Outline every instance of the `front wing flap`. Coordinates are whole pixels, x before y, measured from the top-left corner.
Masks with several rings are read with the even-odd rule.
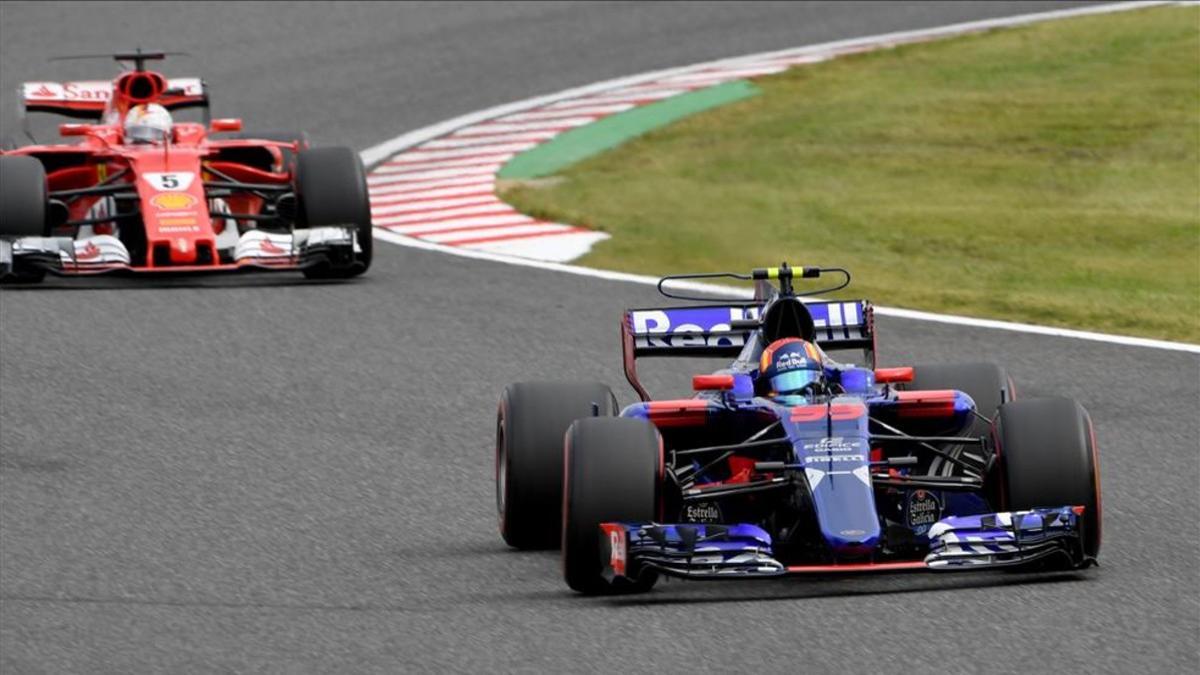
[[[1042,561],[1063,563],[1072,568],[1084,568],[1096,562],[1085,554],[1082,535],[1084,506],[1065,507],[945,518],[933,525],[928,534],[931,545],[924,562],[931,569],[946,570],[1020,566]]]
[[[676,577],[696,579],[724,579],[776,577],[789,574],[882,572],[919,569],[945,571],[1027,566],[1051,561],[1075,569],[1087,567],[1096,562],[1084,553],[1082,536],[1083,506],[1064,506],[1058,508],[947,517],[935,523],[929,531],[930,553],[922,560],[890,561],[786,566],[774,558],[771,535],[756,525],[600,523],[599,530],[602,575],[610,582],[618,577],[635,580],[648,570]]]
[[[613,523],[601,523],[600,528],[600,542],[601,558],[604,563],[603,575],[610,581],[617,576],[635,579],[645,570],[653,570],[673,576],[704,579],[727,578],[772,577],[787,573],[784,566],[773,558],[771,536],[759,527],[747,524],[723,525],[698,525],[684,524],[672,525]]]
[[[165,265],[150,267],[133,265],[130,254],[119,238],[109,235],[95,235],[76,239],[71,237],[26,237],[13,240],[0,240],[0,278],[23,268],[40,268],[58,275],[84,275],[120,271],[144,272],[260,270],[296,270],[320,264],[329,264],[335,267],[352,265],[361,248],[354,230],[349,227],[320,227],[283,233],[250,230],[240,235],[231,252],[231,261],[192,265]]]

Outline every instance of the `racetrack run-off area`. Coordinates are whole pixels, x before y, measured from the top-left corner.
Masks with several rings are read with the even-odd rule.
[[[1200,339],[1200,115],[1200,7],[1167,6],[1098,16],[1083,16],[843,58],[756,79],[764,95],[677,123],[571,168],[541,173],[534,182],[507,184],[503,196],[522,212],[544,220],[586,226],[613,235],[580,260],[581,265],[639,273],[744,268],[762,259],[845,265],[855,273],[855,293],[888,298],[889,306],[1197,343]]]
[[[511,552],[497,534],[493,458],[497,400],[505,383],[540,378],[607,381],[623,405],[634,399],[623,378],[616,324],[625,308],[659,304],[653,289],[622,276],[588,276],[502,263],[496,254],[408,239],[409,246],[378,246],[370,273],[351,283],[308,283],[286,275],[166,280],[74,279],[0,291],[0,671],[7,673],[180,672],[729,672],[830,672],[921,671],[1101,673],[1191,672],[1200,667],[1197,502],[1200,368],[1197,354],[879,315],[880,363],[894,365],[992,360],[1007,366],[1023,396],[1064,395],[1079,399],[1093,415],[1101,456],[1105,513],[1102,566],[1081,575],[902,575],[734,584],[671,583],[642,598],[578,598],[565,588],[556,554]],[[0,3],[0,99],[24,80],[105,78],[112,65],[45,61],[62,53],[106,53],[170,35],[172,49],[194,54],[163,66],[169,76],[203,76],[212,89],[215,115],[244,117],[248,129],[306,130],[317,144],[366,148],[398,134],[450,133],[458,116],[613,80],[741,55],[1046,10],[1043,3],[338,3],[179,3],[160,9],[132,4]],[[641,373],[650,391],[684,393],[691,373],[669,367]],[[0,136],[16,132],[13,106],[0,106]]]

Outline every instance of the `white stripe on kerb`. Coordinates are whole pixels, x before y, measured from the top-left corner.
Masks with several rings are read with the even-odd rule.
[[[491,175],[484,177],[469,177],[420,181],[394,182],[387,184],[369,186],[369,191],[372,196],[379,195],[410,194],[428,193],[431,197],[435,191],[439,195],[446,194],[461,194],[459,193],[444,192],[445,190],[486,188],[491,190],[494,186],[494,179]]]
[[[423,237],[432,242],[451,244],[456,241],[467,241],[482,237],[497,237],[521,234],[527,234],[557,232],[574,229],[569,226],[550,223],[532,223],[525,225],[515,225],[511,227],[504,227],[484,228],[460,231],[451,233],[430,235]]]
[[[380,219],[379,225],[397,225],[411,223],[428,223],[451,220],[458,217],[485,214],[498,214],[502,213],[511,214],[517,213],[512,207],[498,200],[493,200],[492,202],[459,208],[440,210],[431,212],[411,213],[390,216]]]
[[[381,174],[408,174],[421,171],[444,168],[502,164],[516,154],[511,152],[458,159],[441,160],[407,163],[398,162],[393,164],[389,162],[376,168],[374,173]]]
[[[415,212],[436,212],[440,213],[459,210],[460,208],[475,207],[482,205],[493,207],[502,205],[508,206],[491,195],[482,195],[474,198],[462,199],[430,200],[415,202],[405,202],[397,204],[377,206],[373,204],[372,213],[376,216],[381,216],[407,214]]]
[[[434,230],[445,231],[482,228],[503,225],[526,224],[534,222],[533,218],[514,212],[504,215],[477,217],[468,217],[434,223],[429,223],[395,226],[389,226],[388,229],[394,232],[402,234]]]

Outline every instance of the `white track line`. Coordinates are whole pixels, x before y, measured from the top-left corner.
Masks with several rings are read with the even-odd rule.
[[[653,86],[639,93],[635,88],[670,77],[711,72],[715,69],[743,67],[750,70],[777,65],[811,63],[826,60],[834,53],[844,53],[995,28],[1016,26],[1054,19],[1125,11],[1172,3],[1148,1],[1082,7],[956,24],[937,28],[897,32],[743,56],[623,77],[484,109],[403,134],[361,152],[365,165],[371,166],[406,149],[434,139],[443,145],[490,133],[510,134],[533,133],[552,135],[558,132],[543,125],[480,124],[500,117],[542,107],[562,109],[648,100],[647,95],[666,92]],[[953,315],[877,306],[878,315],[923,321],[1200,354],[1200,345]],[[657,285],[658,278],[590,268],[444,245],[397,234],[377,227],[374,238],[385,242],[462,257],[641,285]],[[748,290],[693,282],[678,284],[678,288],[733,297],[750,297]],[[462,169],[425,172],[427,178],[453,178],[479,172],[481,167],[473,167],[464,174]]]

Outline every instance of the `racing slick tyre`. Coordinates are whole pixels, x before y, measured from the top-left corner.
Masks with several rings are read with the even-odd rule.
[[[1001,406],[993,427],[1000,460],[1004,509],[1014,511],[1036,508],[1056,508],[1064,506],[1083,506],[1083,549],[1087,557],[1096,558],[1101,540],[1101,497],[1098,456],[1090,414],[1077,402],[1066,398],[1039,398],[1016,401]]]
[[[1000,366],[990,363],[968,363],[964,364],[942,364],[920,365],[914,367],[914,380],[904,388],[911,390],[955,389],[966,393],[973,399],[980,414],[991,419],[1002,404],[1015,399],[1015,389],[1011,379]],[[987,435],[988,423],[977,418],[968,435]]]
[[[45,168],[35,157],[15,155],[11,156],[0,156],[0,236],[10,238],[44,236],[46,229],[47,186]]]
[[[918,365],[914,367],[914,379],[904,387],[908,390],[939,390],[950,389],[962,391],[969,395],[975,403],[977,412],[987,419],[976,418],[972,424],[961,432],[964,436],[981,437],[990,435],[990,422],[1002,404],[1015,400],[1015,388],[1011,379],[1002,367],[991,363],[966,363],[962,364],[940,364]],[[949,475],[955,471],[954,465],[936,456],[931,462],[928,472],[934,474]],[[965,451],[974,453],[978,450],[966,450],[964,446],[953,446],[946,449],[954,456],[959,456]]]
[[[661,438],[653,424],[644,420],[618,417],[581,419],[572,424],[566,435],[564,453],[564,487],[562,529],[562,562],[564,577],[569,587],[583,594],[632,593],[648,591],[658,578],[653,570],[630,571],[638,576],[634,582],[619,577],[610,582],[603,574],[604,562],[601,558],[599,524],[603,522],[651,522],[657,519],[657,508],[662,471]]]
[[[618,414],[617,402],[610,388],[599,383],[523,382],[509,385],[502,394],[497,416],[495,461],[497,500],[500,532],[506,543],[518,549],[552,549],[560,546],[561,532],[564,434],[574,420],[595,415],[609,417]]]
[[[325,147],[302,150],[296,157],[296,191],[298,199],[299,226],[307,228],[336,225],[354,225],[360,251],[349,266],[323,264],[304,269],[305,277],[324,279],[349,278],[363,273],[369,268],[373,255],[373,245],[371,215],[365,172],[361,160],[353,150],[343,147]]]

